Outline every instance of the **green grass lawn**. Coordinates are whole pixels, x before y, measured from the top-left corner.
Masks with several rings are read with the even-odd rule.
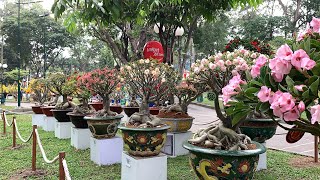
[[[0,107],[2,109],[8,110],[12,110],[16,108],[15,106],[8,106],[1,104]]]
[[[49,159],[51,159],[57,155],[59,151],[66,151],[66,158],[70,173],[73,179],[78,180],[87,179],[116,180],[120,179],[121,173],[121,165],[103,166],[99,167],[90,161],[90,150],[77,150],[70,146],[70,139],[66,140],[60,140],[54,137],[54,132],[45,132],[40,128],[39,132],[42,143]],[[299,158],[300,156],[272,150],[268,150],[268,170],[257,172],[254,179],[263,180],[269,180],[281,179],[285,180],[289,179],[294,180],[302,179],[313,180],[320,179],[320,167],[298,168],[293,167],[288,163],[291,158]],[[8,128],[8,134],[5,136],[0,135],[0,179],[6,180],[25,169],[31,169],[31,142],[24,144],[18,140],[18,144],[22,145],[19,149],[11,150],[12,140],[11,128]],[[187,156],[181,156],[177,158],[168,158],[168,179],[173,180],[193,180],[197,179],[190,169]],[[37,167],[46,171],[47,175],[44,177],[38,177],[38,179],[58,179],[58,163],[52,164],[45,164],[38,147],[37,158]],[[31,131],[31,115],[17,115],[17,122],[22,135],[25,139]],[[12,121],[12,116],[8,116],[8,120]],[[2,132],[2,123],[0,123],[0,132]],[[36,177],[31,177],[27,179],[36,179]]]

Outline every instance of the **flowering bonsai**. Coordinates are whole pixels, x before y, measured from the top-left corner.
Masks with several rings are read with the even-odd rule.
[[[169,88],[174,80],[174,72],[173,68],[166,64],[160,63],[158,61],[150,59],[141,59],[133,62],[125,66],[120,68],[121,80],[126,82],[125,83],[129,86],[132,93],[140,97],[142,101],[140,105],[139,112],[134,114],[130,117],[129,124],[131,125],[143,127],[153,127],[157,126],[161,124],[161,120],[154,116],[150,115],[149,108],[148,104],[157,100],[161,97],[168,94],[171,88]]]
[[[65,77],[67,76],[60,72],[56,72],[58,73],[54,73],[50,74],[47,80],[47,86],[50,91],[57,96],[59,96],[59,95],[63,97],[63,101],[62,102],[55,105],[55,109],[63,109],[74,108],[75,106],[73,103],[68,100],[68,96],[72,95],[76,90],[77,88],[76,84],[76,80],[70,76],[71,77]]]
[[[29,86],[30,86],[32,94],[32,98],[36,105],[40,106],[44,106],[43,105],[48,98],[49,91],[47,87],[46,86],[46,80],[42,78],[38,78],[40,79],[32,79]]]
[[[80,84],[87,88],[91,93],[92,94],[99,94],[102,99],[103,103],[103,109],[96,112],[94,116],[99,117],[114,116],[118,114],[116,113],[111,111],[110,108],[110,95],[115,89],[120,81],[119,77],[118,76],[118,71],[115,69],[110,69],[106,67],[103,69],[97,69],[92,71],[85,74],[78,80],[78,84]]]
[[[209,57],[209,59],[204,59],[196,61],[196,63],[192,65],[188,81],[205,86],[208,86],[215,95],[217,97],[222,94],[226,94],[233,95],[235,91],[239,88],[239,84],[246,83],[240,79],[244,78],[250,69],[251,64],[259,58],[261,54],[245,50],[236,50],[233,52],[218,53],[217,55]],[[201,130],[195,134],[194,138],[189,140],[190,143],[195,145],[214,149],[231,150],[247,149],[250,148],[251,139],[245,135],[235,132],[237,131],[238,123],[232,123],[231,118],[219,107],[219,97],[214,99],[215,110],[217,115],[221,122],[210,126],[206,129]],[[243,111],[247,111],[245,108]]]
[[[281,46],[277,51],[274,58],[266,60],[262,63],[256,62],[255,66],[260,70],[256,78],[246,85],[241,87],[242,92],[247,92],[247,97],[243,97],[243,102],[238,101],[230,103],[231,107],[229,113],[235,117],[247,115],[240,109],[254,108],[266,113],[274,119],[279,118],[290,124],[296,125],[291,129],[283,124],[277,124],[281,127],[287,130],[295,131],[308,132],[316,136],[320,136],[320,128],[319,124],[320,118],[319,90],[320,80],[320,66],[319,62],[320,58],[320,18],[313,18],[308,28],[298,36],[297,41],[293,42],[291,46],[286,44]],[[234,117],[233,121],[237,121]]]

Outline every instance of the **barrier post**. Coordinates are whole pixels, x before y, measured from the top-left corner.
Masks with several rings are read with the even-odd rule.
[[[33,131],[32,135],[33,137],[32,152],[32,171],[36,171],[36,152],[37,142],[37,138],[35,130],[37,129],[37,125],[33,125]]]
[[[319,153],[318,148],[318,136],[313,136],[315,137],[314,140],[315,138],[314,143],[314,154],[315,156],[314,159],[315,157],[314,162],[316,162],[317,164],[318,160]]]
[[[59,180],[65,180],[65,173],[64,169],[63,164],[62,162],[65,157],[65,152],[59,152]]]
[[[13,130],[12,128],[13,136],[13,141],[12,148],[15,148],[16,146],[16,118],[14,115],[13,119],[13,123],[12,126]]]
[[[6,135],[6,124],[4,114],[5,116],[5,110],[3,110],[2,113],[3,127],[3,134]]]

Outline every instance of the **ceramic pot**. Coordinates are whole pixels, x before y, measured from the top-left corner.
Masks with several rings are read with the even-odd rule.
[[[169,128],[168,132],[184,132],[188,131],[191,128],[194,118],[192,117],[188,118],[160,118],[162,122],[162,123],[166,124],[170,126],[170,130]]]
[[[70,119],[68,115],[66,114],[73,111],[72,109],[67,109],[63,110],[57,109],[53,109],[51,110],[53,114],[53,115],[58,122],[70,122]]]
[[[126,115],[129,117],[136,112],[139,112],[139,107],[123,107],[123,109]]]
[[[259,159],[259,154],[265,153],[266,149],[262,144],[256,142],[252,142],[256,145],[256,149],[252,150],[243,150],[235,151],[217,150],[211,149],[195,146],[187,142],[183,143],[183,147],[189,150],[189,161],[191,166],[193,170],[200,180],[217,179],[237,179],[239,180],[252,179]]]
[[[120,114],[122,111],[123,110],[121,106],[117,105],[111,105],[110,108],[110,110],[117,113],[118,114]]]
[[[41,107],[45,107],[43,106],[30,106],[32,107],[32,111],[36,114],[43,114]]]
[[[254,141],[256,141],[260,143],[264,143],[267,140],[273,137],[273,136],[276,132],[277,127],[277,123],[271,119],[247,119],[240,127],[240,129],[242,133],[247,135],[248,136]]]
[[[93,106],[93,108],[97,111],[101,110],[102,108],[103,110],[103,103],[101,102],[96,102],[94,103],[89,103],[89,105]]]
[[[121,129],[124,143],[124,147],[126,151],[130,154],[134,156],[140,156],[144,157],[151,156],[155,156],[159,154],[166,141],[167,135],[167,131],[170,127],[171,126],[165,125],[163,127],[149,128],[142,128],[126,127],[126,126],[122,124],[123,125],[119,125],[119,129]]]
[[[106,139],[114,137],[116,135],[118,128],[119,123],[120,125],[121,117],[122,119],[123,115],[110,116],[104,117],[96,117],[92,115],[90,115],[83,118],[88,122],[88,126],[94,138],[99,139]]]
[[[51,110],[56,108],[53,106],[44,106],[42,107],[41,108],[41,109],[43,113],[44,114],[49,117],[53,117],[53,114]]]
[[[69,116],[71,122],[74,124],[75,128],[81,128],[83,129],[88,128],[88,125],[86,120],[84,120],[85,115],[83,114],[74,114],[73,112],[70,112],[66,114]]]
[[[149,110],[151,115],[158,115],[160,110],[160,108],[158,107],[150,107]]]

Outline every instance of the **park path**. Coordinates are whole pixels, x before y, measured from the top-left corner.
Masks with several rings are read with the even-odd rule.
[[[287,152],[299,154],[309,156],[314,156],[314,138],[315,137],[310,134],[306,133],[302,139],[296,143],[292,144],[287,143],[285,138],[286,136],[286,131],[279,127],[277,129],[276,135],[272,138],[267,141],[267,147],[269,148]],[[194,104],[190,104],[188,107],[188,112],[191,116],[195,117],[195,120],[193,121],[193,125],[191,129],[192,132],[196,132],[198,129],[207,127],[208,125],[209,124],[214,123],[218,123],[217,121],[218,119],[214,110],[206,107],[199,106]],[[30,103],[23,103],[25,102],[21,103],[21,107],[28,108],[29,108],[34,104]],[[11,106],[17,106],[17,102],[6,102],[6,104],[4,105]],[[124,122],[127,118],[126,116],[123,118]]]

